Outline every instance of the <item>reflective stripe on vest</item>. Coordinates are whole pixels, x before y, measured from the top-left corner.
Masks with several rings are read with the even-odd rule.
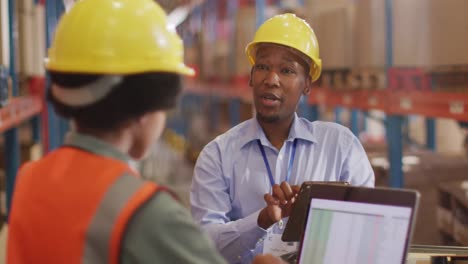
[[[83,263],[118,263],[120,245],[127,222],[137,208],[131,204],[140,204],[140,201],[135,201],[143,198],[146,200],[147,196],[154,193],[155,188],[147,188],[153,186],[149,186],[134,176],[128,174],[124,174],[117,179],[108,190],[105,195],[94,216],[86,234],[83,258]],[[110,223],[114,223],[112,226]]]

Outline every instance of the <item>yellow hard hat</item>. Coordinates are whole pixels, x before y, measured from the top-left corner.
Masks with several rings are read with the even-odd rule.
[[[310,74],[312,81],[316,80],[320,77],[322,65],[322,61],[319,57],[319,46],[316,36],[314,32],[307,22],[293,14],[288,13],[288,14],[277,15],[269,19],[262,24],[257,31],[254,37],[254,40],[246,46],[246,54],[252,66],[255,63],[256,45],[260,43],[271,43],[278,44],[293,48],[299,51],[312,60],[313,64],[311,65]]]
[[[48,70],[63,72],[93,74],[130,74],[148,72],[160,72],[177,73],[187,75],[194,75],[194,70],[186,66],[183,61],[183,43],[173,27],[167,24],[167,15],[159,5],[152,0],[82,0],[76,2],[70,11],[63,15],[57,26],[55,36],[48,53],[48,57],[45,61],[45,65]]]

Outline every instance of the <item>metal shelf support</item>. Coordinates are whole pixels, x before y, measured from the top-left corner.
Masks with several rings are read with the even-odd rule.
[[[319,105],[309,105],[309,113],[310,121],[316,121],[320,119]]]
[[[61,145],[64,135],[68,129],[68,122],[58,117],[55,113],[51,104],[47,103],[46,110],[48,114],[47,116],[48,120],[47,122],[48,126],[48,141],[49,139],[48,145],[49,149],[47,151],[53,150]],[[64,12],[65,8],[64,9],[63,1],[57,0],[46,1],[46,43],[46,47],[49,48],[50,47],[53,35],[60,16]],[[50,89],[51,85],[50,78],[47,73],[46,84],[46,89]]]
[[[352,131],[354,135],[358,137],[360,132],[359,125],[359,111],[355,109],[352,109],[351,112],[351,131]]]
[[[232,128],[241,122],[241,117],[240,113],[241,109],[241,102],[239,98],[232,98],[230,99],[229,100],[229,108],[230,124]]]
[[[338,106],[337,107],[336,106],[334,110],[335,114],[335,122],[339,124],[342,124],[341,115],[342,111],[343,113],[343,108]]]
[[[8,218],[15,182],[16,174],[20,165],[20,150],[18,132],[18,128],[13,128],[5,132],[4,136],[5,142],[5,153],[6,161],[5,159],[6,175],[6,184],[7,220]],[[10,76],[12,83],[12,96],[18,96],[19,93],[16,72],[16,36],[17,25],[15,15],[15,0],[9,0],[8,3],[9,39],[10,52],[9,63]]]
[[[436,149],[436,120],[433,118],[427,118],[426,121],[426,144],[427,148],[433,151],[437,150]]]
[[[265,18],[266,0],[257,0],[255,1],[256,7],[256,27],[257,29],[261,26],[265,19]]]
[[[402,135],[403,117],[399,115],[389,115],[386,122],[387,132],[388,153],[390,164],[390,186],[400,188],[404,187],[403,176],[402,162],[403,152],[403,142]],[[393,0],[385,0],[386,29],[386,60],[387,72],[393,65]]]
[[[390,169],[390,183],[389,183],[391,187],[401,188],[404,186],[402,166],[402,162],[403,144],[402,136],[403,116],[391,115],[387,117],[387,140],[389,153]]]

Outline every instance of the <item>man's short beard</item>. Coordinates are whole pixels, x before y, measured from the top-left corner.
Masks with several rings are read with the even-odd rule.
[[[270,116],[265,116],[260,113],[257,112],[256,116],[258,120],[262,121],[266,123],[273,123],[277,122],[280,118],[278,115]]]

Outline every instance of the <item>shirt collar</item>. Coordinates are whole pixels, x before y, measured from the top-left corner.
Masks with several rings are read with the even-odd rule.
[[[78,148],[95,154],[104,156],[116,159],[123,161],[127,163],[130,161],[130,157],[116,149],[115,147],[108,143],[104,142],[104,141],[92,136],[83,134],[76,132],[69,132],[65,139],[65,145]]]
[[[293,123],[291,127],[287,141],[294,141],[295,139],[299,139],[313,143],[317,143],[317,141],[311,130],[307,127],[305,123],[300,120],[296,113],[294,113]],[[248,121],[250,123],[246,132],[242,138],[241,144],[241,148],[247,144],[251,142],[259,139],[263,145],[270,146],[271,144],[264,133],[256,118],[253,118]]]

